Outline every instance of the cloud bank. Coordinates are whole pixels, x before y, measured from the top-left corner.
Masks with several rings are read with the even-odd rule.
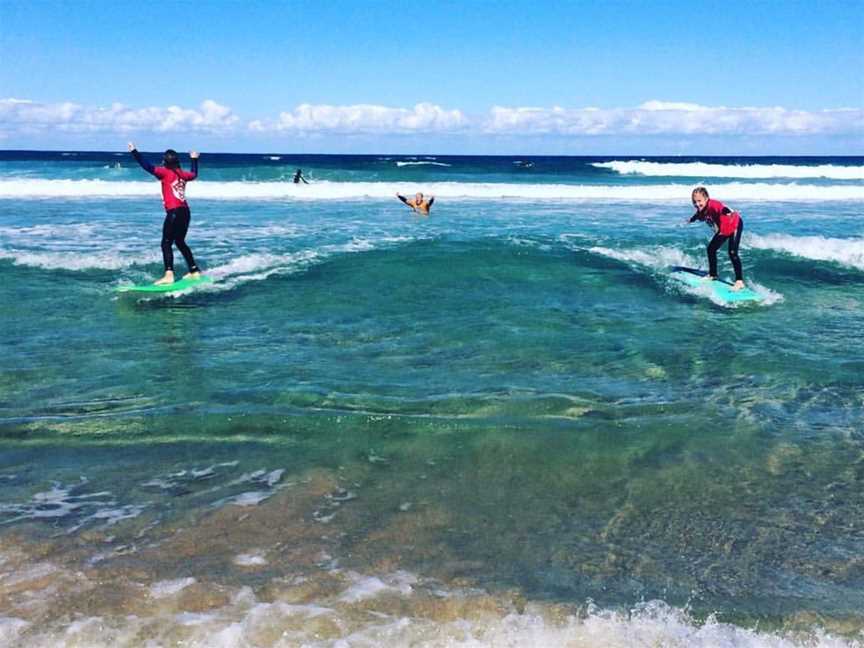
[[[418,103],[413,109],[395,108],[368,104],[341,106],[302,104],[290,112],[282,112],[277,120],[271,122],[258,120],[249,123],[249,128],[254,131],[269,132],[358,134],[450,133],[458,132],[471,126],[470,120],[459,110],[447,110],[429,103]]]
[[[436,135],[589,137],[594,136],[837,136],[864,136],[864,108],[844,108],[806,111],[775,107],[712,107],[680,102],[648,101],[635,108],[492,107],[485,114],[469,115],[460,110],[427,103],[419,103],[409,108],[364,104],[343,106],[303,104],[274,118],[243,119],[227,107],[208,98],[195,109],[176,106],[133,108],[117,103],[107,107],[90,107],[71,102],[49,104],[10,98],[0,100],[0,134],[95,133],[111,134],[187,132],[229,136],[264,134],[289,136],[344,135]]]
[[[117,102],[108,107],[89,107],[71,102],[51,104],[10,98],[0,100],[0,131],[7,133],[11,131],[22,131],[27,133],[54,132],[67,132],[88,133],[111,132],[117,133],[194,131],[215,133],[229,131],[235,128],[240,120],[230,109],[211,100],[204,100],[197,109],[174,106],[163,107],[131,108]]]
[[[864,109],[840,109],[813,111],[791,110],[780,107],[748,107],[738,108],[701,106],[697,104],[658,101],[654,100],[632,109],[602,109],[598,108],[566,109],[558,107],[548,108],[523,108],[493,107],[482,125],[483,131],[490,134],[555,135],[813,135],[864,133]]]

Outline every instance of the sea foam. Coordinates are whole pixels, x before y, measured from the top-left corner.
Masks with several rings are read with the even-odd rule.
[[[295,200],[302,201],[392,199],[395,192],[410,193],[421,190],[428,195],[450,199],[507,199],[573,201],[597,200],[628,201],[680,201],[689,199],[691,184],[639,185],[631,186],[564,184],[474,183],[446,182],[416,184],[380,182],[320,182],[308,185],[296,185],[290,182],[214,182],[203,181],[188,184],[187,194],[190,199],[237,200]],[[158,200],[158,188],[152,182],[87,180],[8,179],[0,181],[0,199],[120,197],[151,197]],[[711,187],[726,200],[776,201],[864,201],[864,185],[824,185],[789,183],[777,184],[732,182]]]
[[[608,162],[592,163],[595,167],[609,169],[623,175],[710,178],[729,178],[752,179],[785,178],[803,179],[808,178],[819,178],[839,180],[864,180],[864,166],[814,165],[750,164],[743,165],[715,164],[703,162],[685,162],[679,163],[636,161],[612,161]]]
[[[748,246],[756,249],[778,251],[798,257],[813,260],[834,262],[847,267],[864,270],[864,239],[842,239],[817,236],[794,236],[781,234],[763,235],[752,234],[747,237],[745,242]]]

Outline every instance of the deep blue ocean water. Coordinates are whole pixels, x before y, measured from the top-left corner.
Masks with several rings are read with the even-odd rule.
[[[629,158],[227,155],[201,154],[199,179],[186,187],[193,220],[187,240],[213,284],[187,293],[139,299],[115,292],[119,286],[153,280],[161,274],[159,185],[124,153],[6,152],[0,158],[0,642],[12,645],[301,645],[848,645],[861,640],[864,623],[864,284],[864,158]],[[668,279],[669,265],[704,267],[708,227],[688,224],[691,189],[698,184],[743,214],[742,254],[746,282],[764,298],[760,304],[731,307]],[[430,218],[416,216],[395,198],[395,192],[436,195]],[[311,184],[290,182],[299,167]],[[732,275],[724,249],[720,274]]]

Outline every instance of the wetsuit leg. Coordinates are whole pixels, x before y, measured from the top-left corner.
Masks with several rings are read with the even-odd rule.
[[[183,256],[190,273],[200,271],[196,264],[191,250],[184,240],[190,223],[191,217],[190,211],[188,207],[179,207],[173,210],[175,212],[174,243]]]
[[[716,278],[717,276],[717,251],[729,237],[723,236],[718,233],[711,239],[707,247],[707,251],[709,264],[709,276]]]
[[[734,269],[736,281],[743,281],[743,273],[741,261],[738,252],[741,237],[743,230],[743,219],[739,219],[739,223],[735,233],[729,237],[728,253]]]
[[[175,210],[166,210],[166,214],[163,226],[161,245],[164,267],[165,271],[173,271],[173,252],[172,248],[174,239]]]

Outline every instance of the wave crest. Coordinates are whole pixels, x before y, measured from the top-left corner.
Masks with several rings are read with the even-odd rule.
[[[460,199],[512,199],[569,201],[598,200],[688,202],[692,186],[687,184],[642,185],[638,186],[448,182],[427,183],[406,187],[404,183],[370,182],[320,182],[308,185],[297,185],[292,182],[216,182],[200,181],[187,185],[187,194],[193,199],[234,200],[301,200],[305,201],[381,199],[391,199],[397,189],[409,193],[419,190],[439,198]],[[158,186],[153,182],[130,181],[19,179],[0,180],[0,199],[114,197],[158,197]],[[864,201],[864,186],[848,185],[835,185],[740,183],[735,182],[711,187],[725,200],[770,201]]]
[[[860,270],[864,270],[864,239],[842,239],[817,236],[804,236],[800,237],[779,234],[767,235],[751,234],[747,239],[747,245],[753,248],[780,252],[803,258],[820,261],[829,261]]]
[[[612,162],[592,163],[593,167],[609,169],[623,175],[710,178],[764,179],[775,178],[806,179],[864,180],[864,166],[812,165],[753,164],[743,165],[715,164],[701,162],[677,163],[667,163],[643,161],[610,161]]]

